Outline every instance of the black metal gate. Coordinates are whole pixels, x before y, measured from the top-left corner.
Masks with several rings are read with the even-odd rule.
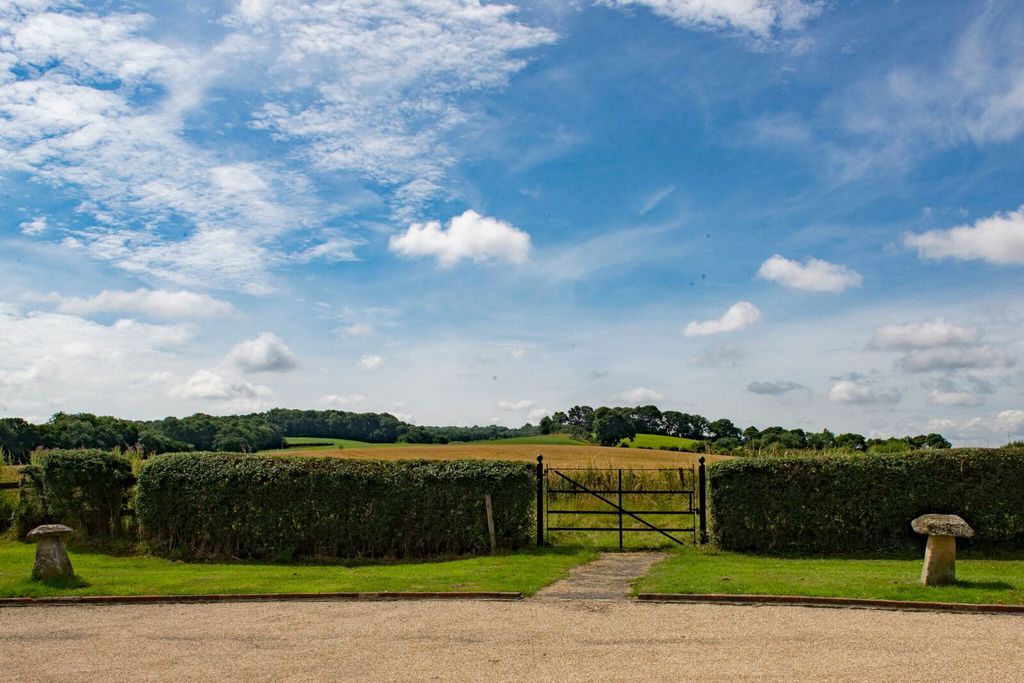
[[[613,532],[618,534],[619,549],[623,548],[624,533],[637,532],[657,533],[680,545],[686,544],[674,534],[690,533],[694,542],[705,543],[707,539],[705,458],[700,456],[697,466],[637,470],[623,469],[563,468],[557,469],[543,466],[543,455],[538,455],[536,468],[537,484],[537,545],[546,545],[547,532]],[[570,525],[560,521],[570,516],[589,518],[596,515],[605,518],[610,515],[618,517],[616,526]],[[652,489],[642,485],[623,485],[623,473],[628,472],[627,479],[634,480],[637,471],[658,474],[662,484]],[[647,501],[665,498],[676,503],[668,508],[648,509],[644,506],[634,507],[632,501],[642,497]],[[586,509],[577,505],[566,508],[562,498],[601,502],[597,509]],[[652,522],[652,516],[665,516],[680,522],[673,524],[666,524],[656,519]],[[667,480],[673,484],[677,474],[679,487],[664,484]],[[584,482],[585,478],[597,481]]]

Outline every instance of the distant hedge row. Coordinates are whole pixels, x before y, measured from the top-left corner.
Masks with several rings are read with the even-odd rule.
[[[74,528],[80,538],[109,539],[125,533],[120,520],[122,507],[135,482],[130,462],[122,455],[100,450],[53,450],[43,453],[33,464],[20,467],[20,485],[17,505],[13,517],[16,532],[21,538],[36,526],[46,523],[64,523]]]
[[[885,551],[910,547],[922,541],[909,527],[912,519],[923,513],[948,513],[961,515],[976,531],[975,545],[988,548],[1024,549],[1024,449],[953,449],[894,454],[834,456],[792,456],[719,462],[708,468],[712,540],[724,549],[770,553],[832,553]]]
[[[483,552],[489,549],[484,494],[491,494],[498,547],[509,549],[527,545],[531,532],[535,481],[529,464],[491,461],[376,461],[207,453],[180,453],[155,456],[140,471],[136,505],[143,536],[156,549],[190,558],[231,557],[277,560],[296,558],[416,557]]]

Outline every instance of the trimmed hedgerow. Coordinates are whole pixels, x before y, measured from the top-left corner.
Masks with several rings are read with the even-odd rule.
[[[19,496],[14,518],[16,532],[21,538],[34,527],[44,523],[64,523],[74,528],[80,537],[96,539],[109,539],[122,534],[121,512],[124,501],[136,481],[128,458],[112,452],[85,449],[81,450],[49,450],[34,458],[33,465],[21,466]]]
[[[491,493],[498,546],[509,550],[529,543],[535,482],[529,464],[493,461],[360,461],[339,459],[212,453],[177,453],[153,457],[140,471],[136,507],[143,536],[155,550],[193,558],[230,557],[276,560],[296,558],[421,557],[489,551],[484,496]]]
[[[723,549],[769,553],[847,553],[889,551],[917,546],[924,540],[909,527],[912,519],[924,513],[959,514],[977,531],[971,545],[988,548],[1024,549],[1024,449],[955,449],[896,454],[820,456],[789,456],[721,462],[708,467],[712,539]]]

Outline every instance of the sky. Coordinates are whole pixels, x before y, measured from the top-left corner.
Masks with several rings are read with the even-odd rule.
[[[1024,436],[1024,9],[1020,2],[849,2],[806,0],[524,0],[499,4],[466,0],[251,0],[203,2],[0,0],[0,414],[44,422],[53,412],[90,412],[134,418],[251,412],[276,406],[388,412],[417,424],[521,424],[573,405],[655,405],[748,425],[853,431],[877,437],[939,431],[956,444],[998,445]]]

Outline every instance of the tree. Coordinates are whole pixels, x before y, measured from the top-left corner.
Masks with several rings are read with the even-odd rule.
[[[633,420],[639,433],[658,434],[660,435],[665,434],[666,424],[662,412],[655,406],[651,405],[634,407],[630,412]]]
[[[601,446],[613,446],[625,439],[632,439],[637,433],[636,426],[629,413],[628,409],[600,407],[594,412],[593,425],[594,438]]]
[[[924,445],[926,448],[941,449],[946,449],[951,448],[951,443],[940,434],[934,433],[930,433],[925,438]]]
[[[846,433],[838,435],[835,439],[836,447],[849,449],[859,451],[866,451],[867,445],[865,437],[859,434],[853,433]]]
[[[595,413],[594,409],[589,406],[582,406],[578,405],[573,407],[568,411],[566,424],[582,428],[583,431],[589,433],[594,431],[594,425]]]
[[[712,441],[717,441],[723,438],[730,438],[738,440],[741,435],[741,431],[728,419],[722,418],[710,423],[707,428]]]

